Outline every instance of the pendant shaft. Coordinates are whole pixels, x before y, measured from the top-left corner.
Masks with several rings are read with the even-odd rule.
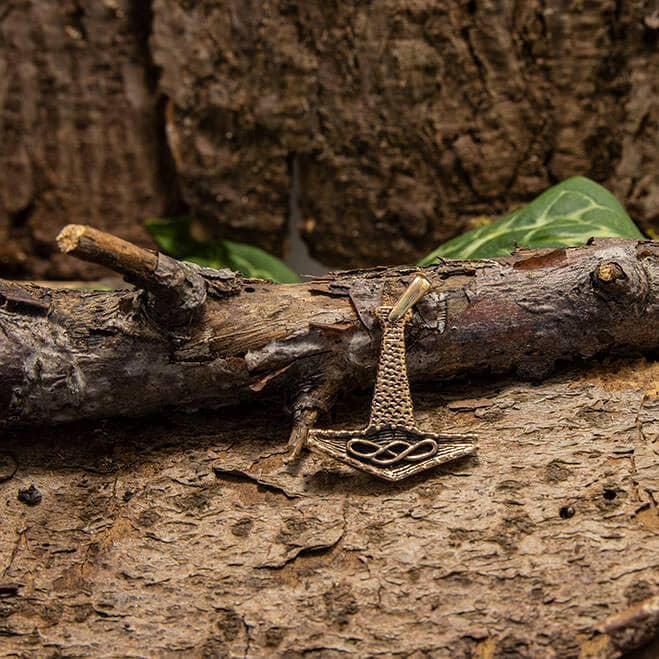
[[[409,382],[407,374],[405,335],[406,318],[392,322],[390,318],[390,309],[386,307],[380,307],[376,313],[383,326],[383,334],[381,342],[381,351],[378,363],[377,375],[371,409],[369,427],[386,425],[393,426],[414,426],[414,417]]]

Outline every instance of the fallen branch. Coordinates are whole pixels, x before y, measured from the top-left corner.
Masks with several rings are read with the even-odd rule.
[[[400,295],[418,269],[412,267],[343,272],[302,284],[282,285],[242,278],[229,271],[201,268],[135,246],[91,228],[74,225],[65,228],[59,236],[60,247],[71,255],[110,267],[139,288],[135,290],[96,292],[47,289],[26,283],[0,281],[0,420],[1,424],[57,422],[82,418],[145,414],[173,406],[191,409],[282,395],[299,423],[292,436],[298,446],[317,414],[330,408],[338,391],[371,385],[374,376],[380,330],[373,313],[377,306]],[[659,342],[659,243],[606,239],[581,248],[518,252],[510,257],[489,261],[448,261],[423,270],[435,288],[416,306],[408,337],[410,378],[414,380],[515,371],[522,378],[540,379],[550,372],[557,361],[587,358],[601,353],[620,354],[658,350]]]

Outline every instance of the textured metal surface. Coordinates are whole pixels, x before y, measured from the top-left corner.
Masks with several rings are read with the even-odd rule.
[[[416,427],[408,377],[405,341],[405,327],[412,315],[409,309],[402,318],[393,321],[389,319],[392,307],[382,306],[376,310],[376,315],[383,327],[383,333],[376,381],[369,422],[366,428],[358,430],[311,430],[307,442],[309,449],[327,454],[354,467],[390,481],[397,481],[437,465],[474,453],[476,449],[473,436],[426,432]]]

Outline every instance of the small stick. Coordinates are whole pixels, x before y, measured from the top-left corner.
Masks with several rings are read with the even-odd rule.
[[[306,445],[306,441],[310,430],[313,426],[318,416],[318,410],[314,409],[305,409],[295,418],[292,430],[289,439],[289,454],[285,460],[286,464],[292,462],[298,459]]]
[[[70,224],[64,227],[57,237],[57,242],[61,251],[83,260],[105,266],[114,271],[131,278],[132,281],[147,281],[151,279],[158,265],[158,253],[144,249],[122,239],[85,225]]]
[[[204,304],[206,297],[206,281],[192,265],[180,262],[163,254],[142,248],[117,237],[85,225],[66,225],[56,238],[61,251],[83,260],[105,266],[123,275],[126,280],[147,291],[153,296],[152,309],[161,320],[174,325],[182,325],[189,321],[191,314]]]

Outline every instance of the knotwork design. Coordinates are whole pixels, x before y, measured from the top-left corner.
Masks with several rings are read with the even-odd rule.
[[[436,454],[438,449],[437,442],[428,437],[414,443],[398,439],[393,440],[384,445],[367,439],[357,438],[347,441],[347,453],[359,459],[369,461],[375,464],[385,466],[392,466],[405,461],[418,462],[429,458]]]
[[[405,328],[412,316],[411,307],[431,287],[425,278],[417,277],[394,307],[382,306],[375,311],[383,329],[380,354],[369,423],[363,430],[310,430],[307,446],[311,449],[326,453],[355,467],[389,480],[399,480],[427,468],[476,452],[472,435],[443,434],[424,431],[416,427],[407,371]],[[426,285],[419,286],[421,278]]]

